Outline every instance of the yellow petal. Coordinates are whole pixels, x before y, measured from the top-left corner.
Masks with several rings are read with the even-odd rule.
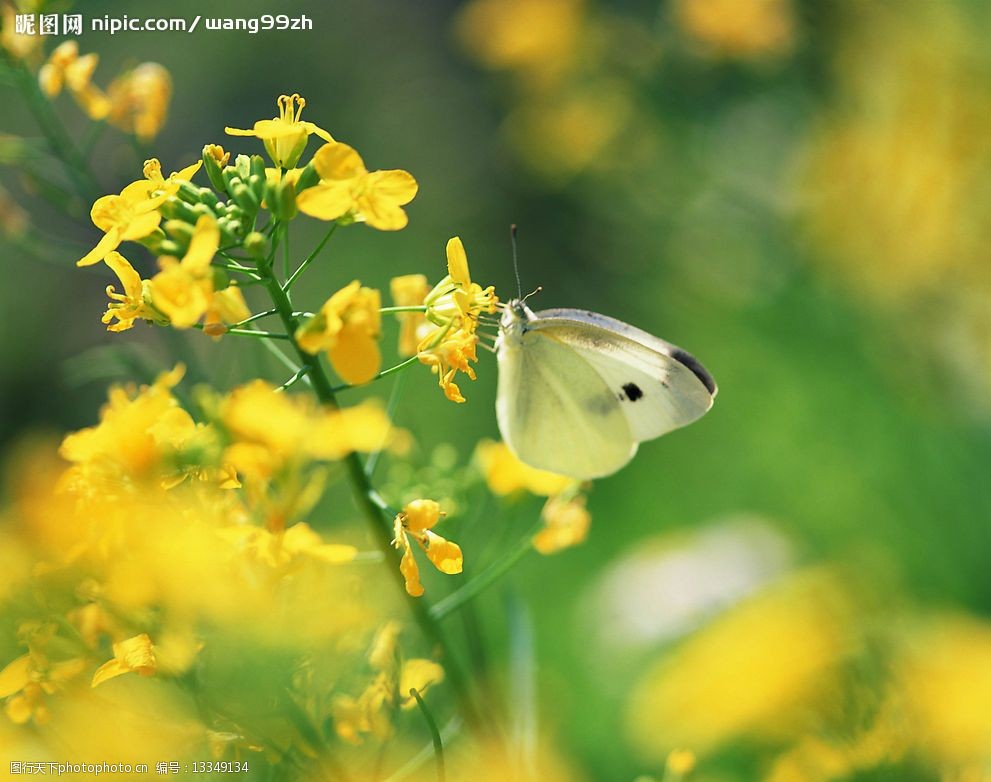
[[[95,672],[90,686],[95,687],[111,679],[129,672],[129,669],[120,661],[116,659],[112,659],[101,666]]]
[[[454,281],[466,288],[471,284],[466,253],[463,244],[459,237],[453,237],[448,242],[446,248],[448,270],[451,277]]]
[[[505,443],[489,441],[481,441],[475,451],[489,489],[497,495],[504,496],[522,489],[541,496],[552,496],[560,493],[575,483],[573,479],[526,465],[515,456]]]
[[[403,205],[409,203],[415,196],[418,190],[418,184],[411,174],[403,170],[384,170],[374,172],[368,175],[366,187],[380,197],[385,198],[397,205]]]
[[[128,297],[135,299],[141,298],[142,282],[139,274],[136,272],[127,259],[118,252],[112,251],[104,258],[104,262],[113,270],[122,284],[125,292]]]
[[[104,259],[108,254],[119,246],[122,240],[118,229],[113,226],[104,236],[94,248],[82,258],[77,261],[76,265],[80,267],[92,265]]]
[[[156,211],[150,211],[135,216],[122,230],[121,237],[121,241],[131,241],[144,238],[151,234],[158,226],[161,220],[161,214]]]
[[[112,645],[115,658],[121,661],[129,670],[134,671],[142,675],[151,675],[157,668],[156,662],[151,639],[147,634],[142,633]]]
[[[402,708],[407,709],[412,708],[416,702],[410,693],[410,689],[416,689],[421,696],[431,687],[444,680],[444,669],[438,664],[428,659],[415,658],[405,662],[400,673],[399,691]]]
[[[427,530],[433,527],[441,517],[441,509],[439,503],[430,499],[417,499],[407,504],[403,510],[403,520],[407,529],[416,532]]]
[[[405,543],[405,551],[401,559],[400,570],[405,579],[405,587],[408,594],[415,597],[423,596],[424,590],[419,578],[419,570],[408,542]]]
[[[338,142],[331,142],[322,147],[313,155],[313,164],[322,179],[333,181],[346,181],[367,174],[367,170],[358,152],[351,146]]]
[[[389,231],[402,230],[408,223],[408,216],[401,207],[384,198],[378,197],[373,193],[367,193],[356,200],[357,216],[369,226],[378,230]]]
[[[0,673],[0,698],[9,696],[21,690],[30,680],[30,675],[33,665],[31,656],[26,654],[10,662]]]
[[[376,376],[381,366],[381,356],[378,343],[375,337],[362,330],[346,328],[339,333],[335,342],[328,350],[328,357],[336,373],[348,384],[355,385],[368,382]]]
[[[220,237],[220,232],[217,222],[211,216],[203,215],[198,220],[186,254],[182,261],[182,265],[193,272],[201,272],[208,267],[219,247]]]
[[[445,539],[431,531],[426,531],[422,542],[427,556],[437,569],[446,574],[451,575],[461,573],[463,568],[463,558],[461,549],[458,545]]]
[[[322,183],[305,190],[297,196],[297,207],[300,212],[315,218],[325,220],[334,220],[348,213],[356,204],[346,183]]]

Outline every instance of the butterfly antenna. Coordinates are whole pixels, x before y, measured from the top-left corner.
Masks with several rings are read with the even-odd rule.
[[[516,224],[511,224],[510,228],[512,252],[514,271],[516,279],[518,291],[518,298],[523,299],[520,276],[518,267],[517,246],[517,228]]]

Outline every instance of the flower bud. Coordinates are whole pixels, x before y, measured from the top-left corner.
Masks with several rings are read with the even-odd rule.
[[[213,188],[222,192],[225,188],[222,170],[229,159],[230,153],[226,152],[218,145],[210,144],[203,147],[202,157],[207,174]]]
[[[284,221],[292,219],[297,213],[294,185],[286,180],[282,180],[268,186],[266,192],[266,201],[272,214],[277,218]]]
[[[261,232],[253,231],[246,236],[242,244],[243,248],[253,257],[260,260],[264,260],[267,256],[269,245],[268,240]]]

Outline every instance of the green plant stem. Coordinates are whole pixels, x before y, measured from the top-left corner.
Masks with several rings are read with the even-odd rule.
[[[370,383],[395,373],[399,372],[418,362],[417,356],[412,356],[401,363],[383,370],[366,382]],[[335,393],[353,388],[360,387],[368,383],[355,385],[349,384],[342,384],[331,388]]]
[[[305,258],[291,275],[286,280],[282,287],[283,291],[288,292],[297,279],[308,266],[320,253],[327,242],[336,230],[338,224],[335,222],[328,231],[310,255]]]
[[[413,305],[409,306],[393,306],[380,308],[379,312],[384,314],[393,313],[416,312],[426,312],[427,308],[426,305]]]
[[[290,340],[289,336],[280,333],[238,328],[229,328],[223,333],[239,336],[244,336],[263,339],[286,340]],[[204,324],[194,324],[194,328],[201,330],[205,329]]]
[[[436,603],[430,610],[430,615],[436,620],[440,621],[484,591],[512,569],[527,553],[533,549],[532,540],[532,533],[528,533],[518,544],[516,548],[459,589]]]
[[[20,63],[14,61],[4,52],[4,59],[31,111],[44,134],[54,156],[61,161],[68,176],[79,195],[88,203],[99,197],[99,187],[86,162],[68,134],[48,99],[42,92],[34,75]]]
[[[444,666],[449,680],[459,699],[466,723],[475,728],[482,727],[482,719],[476,708],[468,687],[468,683],[457,661],[453,656],[440,624],[432,615],[427,603],[406,593],[404,577],[399,569],[400,555],[392,543],[392,520],[386,514],[384,504],[369,482],[359,455],[353,452],[343,459],[356,500],[369,525],[373,536],[386,561],[386,565],[404,596],[414,618],[426,638],[445,652]],[[307,368],[307,375],[314,393],[322,404],[333,409],[339,409],[333,388],[317,356],[309,354],[299,346],[294,337],[298,324],[286,291],[279,283],[272,270],[273,252],[265,265],[259,267],[259,271],[285,329],[287,337],[301,363],[300,369]]]
[[[438,782],[445,782],[446,778],[446,774],[444,754],[442,738],[436,722],[426,705],[422,697],[416,688],[411,688],[409,693],[416,701],[427,725],[431,736],[434,749],[437,776]]]

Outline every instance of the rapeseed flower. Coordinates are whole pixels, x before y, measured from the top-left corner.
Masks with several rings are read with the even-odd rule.
[[[137,673],[142,676],[152,676],[157,670],[157,663],[151,639],[147,634],[143,633],[113,644],[113,659],[105,663],[97,669],[92,678],[92,687],[96,687],[104,682],[121,675],[131,672]]]
[[[144,141],[149,141],[157,136],[165,122],[172,93],[172,81],[169,72],[159,63],[147,62],[139,65],[116,78],[108,87],[107,94],[109,105],[108,122]]]
[[[202,160],[170,175],[167,179],[162,176],[160,162],[156,159],[149,159],[144,166],[144,178],[131,183],[118,194],[103,196],[94,203],[91,212],[92,223],[106,233],[97,246],[77,262],[77,266],[87,266],[99,262],[124,241],[142,240],[156,231],[162,218],[158,209],[171,195],[178,191],[180,183],[189,181],[202,164]]]
[[[279,169],[293,168],[304,150],[310,135],[315,135],[327,142],[333,142],[332,136],[326,131],[312,123],[301,120],[302,109],[307,105],[305,99],[297,94],[289,95],[281,95],[277,100],[279,116],[269,120],[258,120],[250,131],[228,127],[224,128],[227,134],[235,136],[251,136],[261,139],[270,158]]]
[[[348,384],[362,384],[374,378],[381,366],[381,356],[378,344],[381,328],[381,297],[377,290],[364,287],[356,280],[330,297],[323,305],[318,313],[298,328],[295,336],[300,348],[311,354],[326,351],[328,358],[338,375]]]
[[[394,305],[401,307],[414,307],[422,305],[430,290],[426,276],[421,274],[409,274],[393,278],[390,282],[390,292]],[[428,327],[424,312],[411,311],[398,313],[400,330],[398,352],[400,356],[414,356],[422,337],[421,331]]]
[[[131,328],[135,320],[142,319],[160,325],[166,325],[169,321],[168,317],[154,306],[148,286],[148,281],[143,281],[125,257],[116,251],[111,251],[103,260],[115,272],[123,288],[123,293],[117,293],[114,285],[108,285],[106,291],[110,301],[102,320],[110,332],[120,332]],[[116,323],[111,322],[116,319]]]
[[[314,155],[312,163],[320,177],[320,183],[299,193],[296,202],[300,212],[322,220],[335,220],[347,217],[380,230],[399,230],[407,225],[408,217],[402,208],[416,196],[418,186],[412,175],[402,170],[384,170],[369,172],[357,151],[348,145],[333,141],[321,147]]]
[[[54,49],[45,65],[39,71],[38,78],[41,89],[49,97],[55,97],[62,91],[63,87],[67,88],[89,117],[94,120],[104,119],[110,110],[110,102],[105,94],[90,82],[99,58],[95,53],[79,56],[77,41],[69,40],[64,42]]]
[[[462,572],[463,558],[460,547],[433,532],[432,529],[444,515],[436,501],[425,499],[419,499],[408,503],[400,513],[396,515],[394,525],[394,547],[403,551],[400,568],[405,580],[406,592],[415,598],[425,593],[419,577],[419,570],[413,554],[410,538],[418,544],[437,569],[446,574],[457,574]]]

